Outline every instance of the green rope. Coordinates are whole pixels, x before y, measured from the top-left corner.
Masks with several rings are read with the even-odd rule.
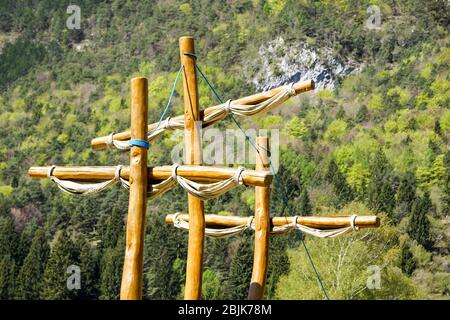
[[[320,274],[316,268],[308,249],[304,240],[304,237],[302,233],[301,242],[305,251],[309,261],[312,267],[318,282],[324,295],[327,300],[329,300],[329,297],[322,281]],[[281,191],[283,201],[286,208],[287,208],[290,215],[294,215],[291,207],[288,201],[287,193],[284,186],[276,173],[271,160],[269,162],[271,171],[274,176],[277,183],[278,187]],[[253,141],[251,139],[246,133],[232,114],[229,115],[233,121],[244,135],[247,141],[249,141],[252,146],[255,150],[260,158],[261,158],[260,152]],[[200,74],[215,96],[218,101],[222,104],[224,103],[215,89],[196,63],[196,67]]]
[[[175,93],[176,86],[180,76],[182,69],[183,71],[184,66],[182,64],[179,69],[173,84],[169,98],[166,104],[166,105],[161,113],[157,126],[152,131],[148,133],[148,137],[150,137],[152,133],[156,131],[159,127],[167,112],[171,103],[173,97]]]

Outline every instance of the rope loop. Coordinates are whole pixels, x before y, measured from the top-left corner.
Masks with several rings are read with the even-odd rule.
[[[120,175],[122,167],[122,165],[117,165],[115,170],[115,174],[114,179],[117,181],[121,180],[120,179]]]
[[[47,173],[47,177],[50,178],[52,178],[53,174],[53,172],[56,167],[57,166],[53,165],[48,169]]]
[[[297,94],[294,87],[294,83],[293,82],[289,84],[288,85],[287,91],[289,96],[296,96]]]
[[[231,107],[231,102],[232,100],[230,99],[226,101],[223,108],[225,108],[222,110],[224,110],[226,114],[228,114],[232,112]]]
[[[242,172],[247,168],[240,166],[237,170],[234,176],[233,177],[235,183],[238,184],[242,184],[242,176],[241,178]]]
[[[359,230],[359,227],[355,225],[355,221],[357,217],[356,213],[355,215],[354,213],[350,218],[350,223],[352,230],[356,231]]]
[[[108,147],[112,147],[113,145],[113,138],[114,134],[113,132],[111,133],[107,136],[106,144]]]
[[[132,139],[128,141],[129,146],[132,147],[136,146],[141,147],[149,150],[150,144],[147,140],[137,139]]]
[[[176,181],[177,179],[177,170],[180,165],[181,164],[175,163],[172,166],[172,171],[171,175],[172,179]]]
[[[250,216],[247,222],[247,227],[248,229],[252,229],[252,224],[254,220],[254,216]]]

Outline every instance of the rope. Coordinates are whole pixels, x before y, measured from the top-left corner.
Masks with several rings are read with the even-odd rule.
[[[95,183],[85,183],[75,182],[68,180],[62,180],[54,176],[53,177],[53,172],[56,167],[54,164],[49,169],[47,173],[47,177],[59,187],[63,192],[74,195],[83,195],[94,194],[104,190],[110,187],[120,181],[122,181],[120,177],[120,171],[122,166],[120,165],[116,167],[115,174],[114,178],[103,182]]]
[[[137,139],[131,139],[127,141],[129,142],[128,143],[129,147],[133,147],[136,146],[141,147],[149,150],[150,144],[147,140]]]
[[[320,275],[317,270],[307,247],[302,236],[301,242],[311,266],[315,274],[317,280],[326,299],[329,300],[329,298],[326,290],[321,279]],[[281,192],[283,201],[288,210],[292,214],[293,210],[289,204],[287,197],[287,193],[282,185],[280,180],[274,169],[271,161],[269,162],[272,173],[273,174]],[[261,157],[261,155],[258,149],[255,144],[245,132],[231,113],[228,113],[233,121],[244,135],[246,139],[252,146],[257,154]],[[224,104],[223,100],[220,97],[216,91],[202,71],[198,65],[196,65],[197,69],[217,99],[220,103]]]
[[[176,86],[178,82],[181,72],[185,66],[180,66],[173,84],[169,98],[160,116],[157,126],[153,130],[148,133],[147,138],[148,141],[151,141],[157,137],[161,134],[167,129],[165,126],[161,127],[161,124],[168,110],[172,100],[175,93]],[[123,141],[121,140],[113,140],[114,133],[111,133],[108,137],[105,144],[109,147],[115,147],[120,150],[129,150],[131,146],[130,145],[128,140]],[[176,124],[172,125],[168,124],[170,117],[165,120],[167,120],[167,126],[169,127],[178,128]]]
[[[334,229],[330,229],[324,230],[310,227],[302,225],[297,223],[298,216],[295,216],[292,223],[281,226],[276,226],[272,228],[271,234],[281,234],[286,233],[293,230],[299,230],[304,233],[317,237],[322,238],[333,238],[359,229],[355,225],[355,220],[358,215],[352,215],[350,218],[350,227],[345,227]]]
[[[233,227],[216,229],[212,228],[205,228],[205,235],[216,238],[221,238],[228,237],[239,234],[248,229],[252,229],[253,215],[248,219],[247,223]],[[184,230],[189,230],[189,223],[179,218],[180,212],[173,214],[173,224],[176,228]]]
[[[215,198],[225,193],[239,185],[243,183],[241,175],[245,168],[243,167],[239,167],[236,172],[233,176],[227,179],[213,183],[205,184],[198,183],[177,175],[177,169],[179,166],[179,164],[174,164],[172,168],[172,179],[176,181],[181,187],[191,194],[203,200],[207,200]]]

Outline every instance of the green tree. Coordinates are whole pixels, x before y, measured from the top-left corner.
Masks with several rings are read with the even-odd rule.
[[[77,298],[84,299],[97,299],[99,291],[98,290],[99,268],[98,253],[97,249],[90,244],[85,237],[80,237],[76,244],[78,248],[79,252],[78,260],[79,266],[81,273],[81,287],[77,292]]]
[[[72,291],[67,288],[67,280],[69,276],[67,273],[67,268],[74,263],[74,246],[70,238],[64,229],[58,236],[53,246],[47,263],[45,269],[43,279],[43,283],[42,298],[52,300],[64,300],[73,298],[74,294]]]
[[[369,167],[371,174],[370,181],[368,187],[368,204],[371,209],[376,212],[385,212],[392,217],[395,203],[395,191],[393,190],[391,181],[390,181],[392,169],[389,165],[388,161],[383,151],[380,148],[371,161]]]
[[[346,180],[344,175],[340,172],[338,166],[333,158],[329,163],[325,177],[326,180],[334,186],[334,190],[338,199],[337,207],[339,208],[346,204],[354,199],[355,195],[352,189],[348,184]]]
[[[101,262],[100,285],[100,299],[109,300],[118,299],[120,295],[120,288],[123,264],[125,246],[123,237],[119,237],[116,247],[108,248],[104,251]]]
[[[411,276],[416,267],[416,264],[412,253],[408,245],[405,244],[402,248],[401,257],[401,265],[402,271],[406,273],[409,276]]]
[[[228,278],[224,285],[224,293],[226,299],[246,299],[248,292],[248,288],[251,278],[252,268],[251,270],[252,262],[252,254],[250,237],[247,235],[236,241],[237,248],[231,263]]]
[[[306,187],[303,187],[298,200],[297,213],[300,215],[308,215],[312,214],[312,207],[311,205],[309,196]]]
[[[396,197],[396,211],[397,219],[401,220],[400,219],[411,212],[412,207],[413,203],[416,198],[416,179],[414,173],[408,172],[400,178],[399,186],[397,190]]]
[[[431,202],[428,193],[424,193],[426,194],[421,198],[419,197],[413,202],[411,215],[410,220],[407,231],[411,238],[415,240],[425,248],[428,250],[432,248],[432,243],[430,235],[430,223],[427,214],[430,207]]]
[[[0,300],[14,299],[15,283],[15,275],[16,265],[15,260],[8,255],[0,256]]]
[[[0,216],[0,257],[4,255],[9,255],[13,258],[16,254],[17,236],[14,228],[14,224],[10,216],[6,215],[7,216]]]
[[[369,115],[367,106],[365,105],[361,105],[358,110],[356,115],[355,120],[357,123],[361,123],[367,121],[368,119],[368,115]]]
[[[17,288],[16,297],[19,299],[39,299],[42,291],[42,279],[44,272],[50,249],[47,243],[47,239],[43,229],[38,229],[34,236],[28,253],[19,272],[17,279]]]

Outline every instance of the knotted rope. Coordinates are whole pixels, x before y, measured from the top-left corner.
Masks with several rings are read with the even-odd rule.
[[[298,217],[299,216],[295,216],[292,222],[288,224],[281,226],[276,226],[272,228],[271,234],[282,234],[296,229],[313,236],[321,238],[333,238],[359,229],[355,224],[355,220],[358,215],[352,215],[350,218],[350,226],[341,228],[333,229],[319,229],[306,226],[297,223]]]
[[[250,216],[246,224],[244,224],[237,226],[226,228],[215,229],[213,228],[205,228],[205,235],[210,237],[219,238],[228,237],[239,234],[248,229],[252,229],[253,216]],[[184,230],[189,230],[189,223],[179,218],[180,212],[173,214],[173,225],[177,228]]]
[[[243,167],[239,167],[234,175],[234,176],[224,180],[208,184],[198,183],[177,175],[177,169],[180,165],[175,163],[172,167],[172,179],[178,182],[181,187],[191,194],[203,200],[213,199],[227,192],[237,186],[243,183],[241,178],[242,172],[246,169]]]

